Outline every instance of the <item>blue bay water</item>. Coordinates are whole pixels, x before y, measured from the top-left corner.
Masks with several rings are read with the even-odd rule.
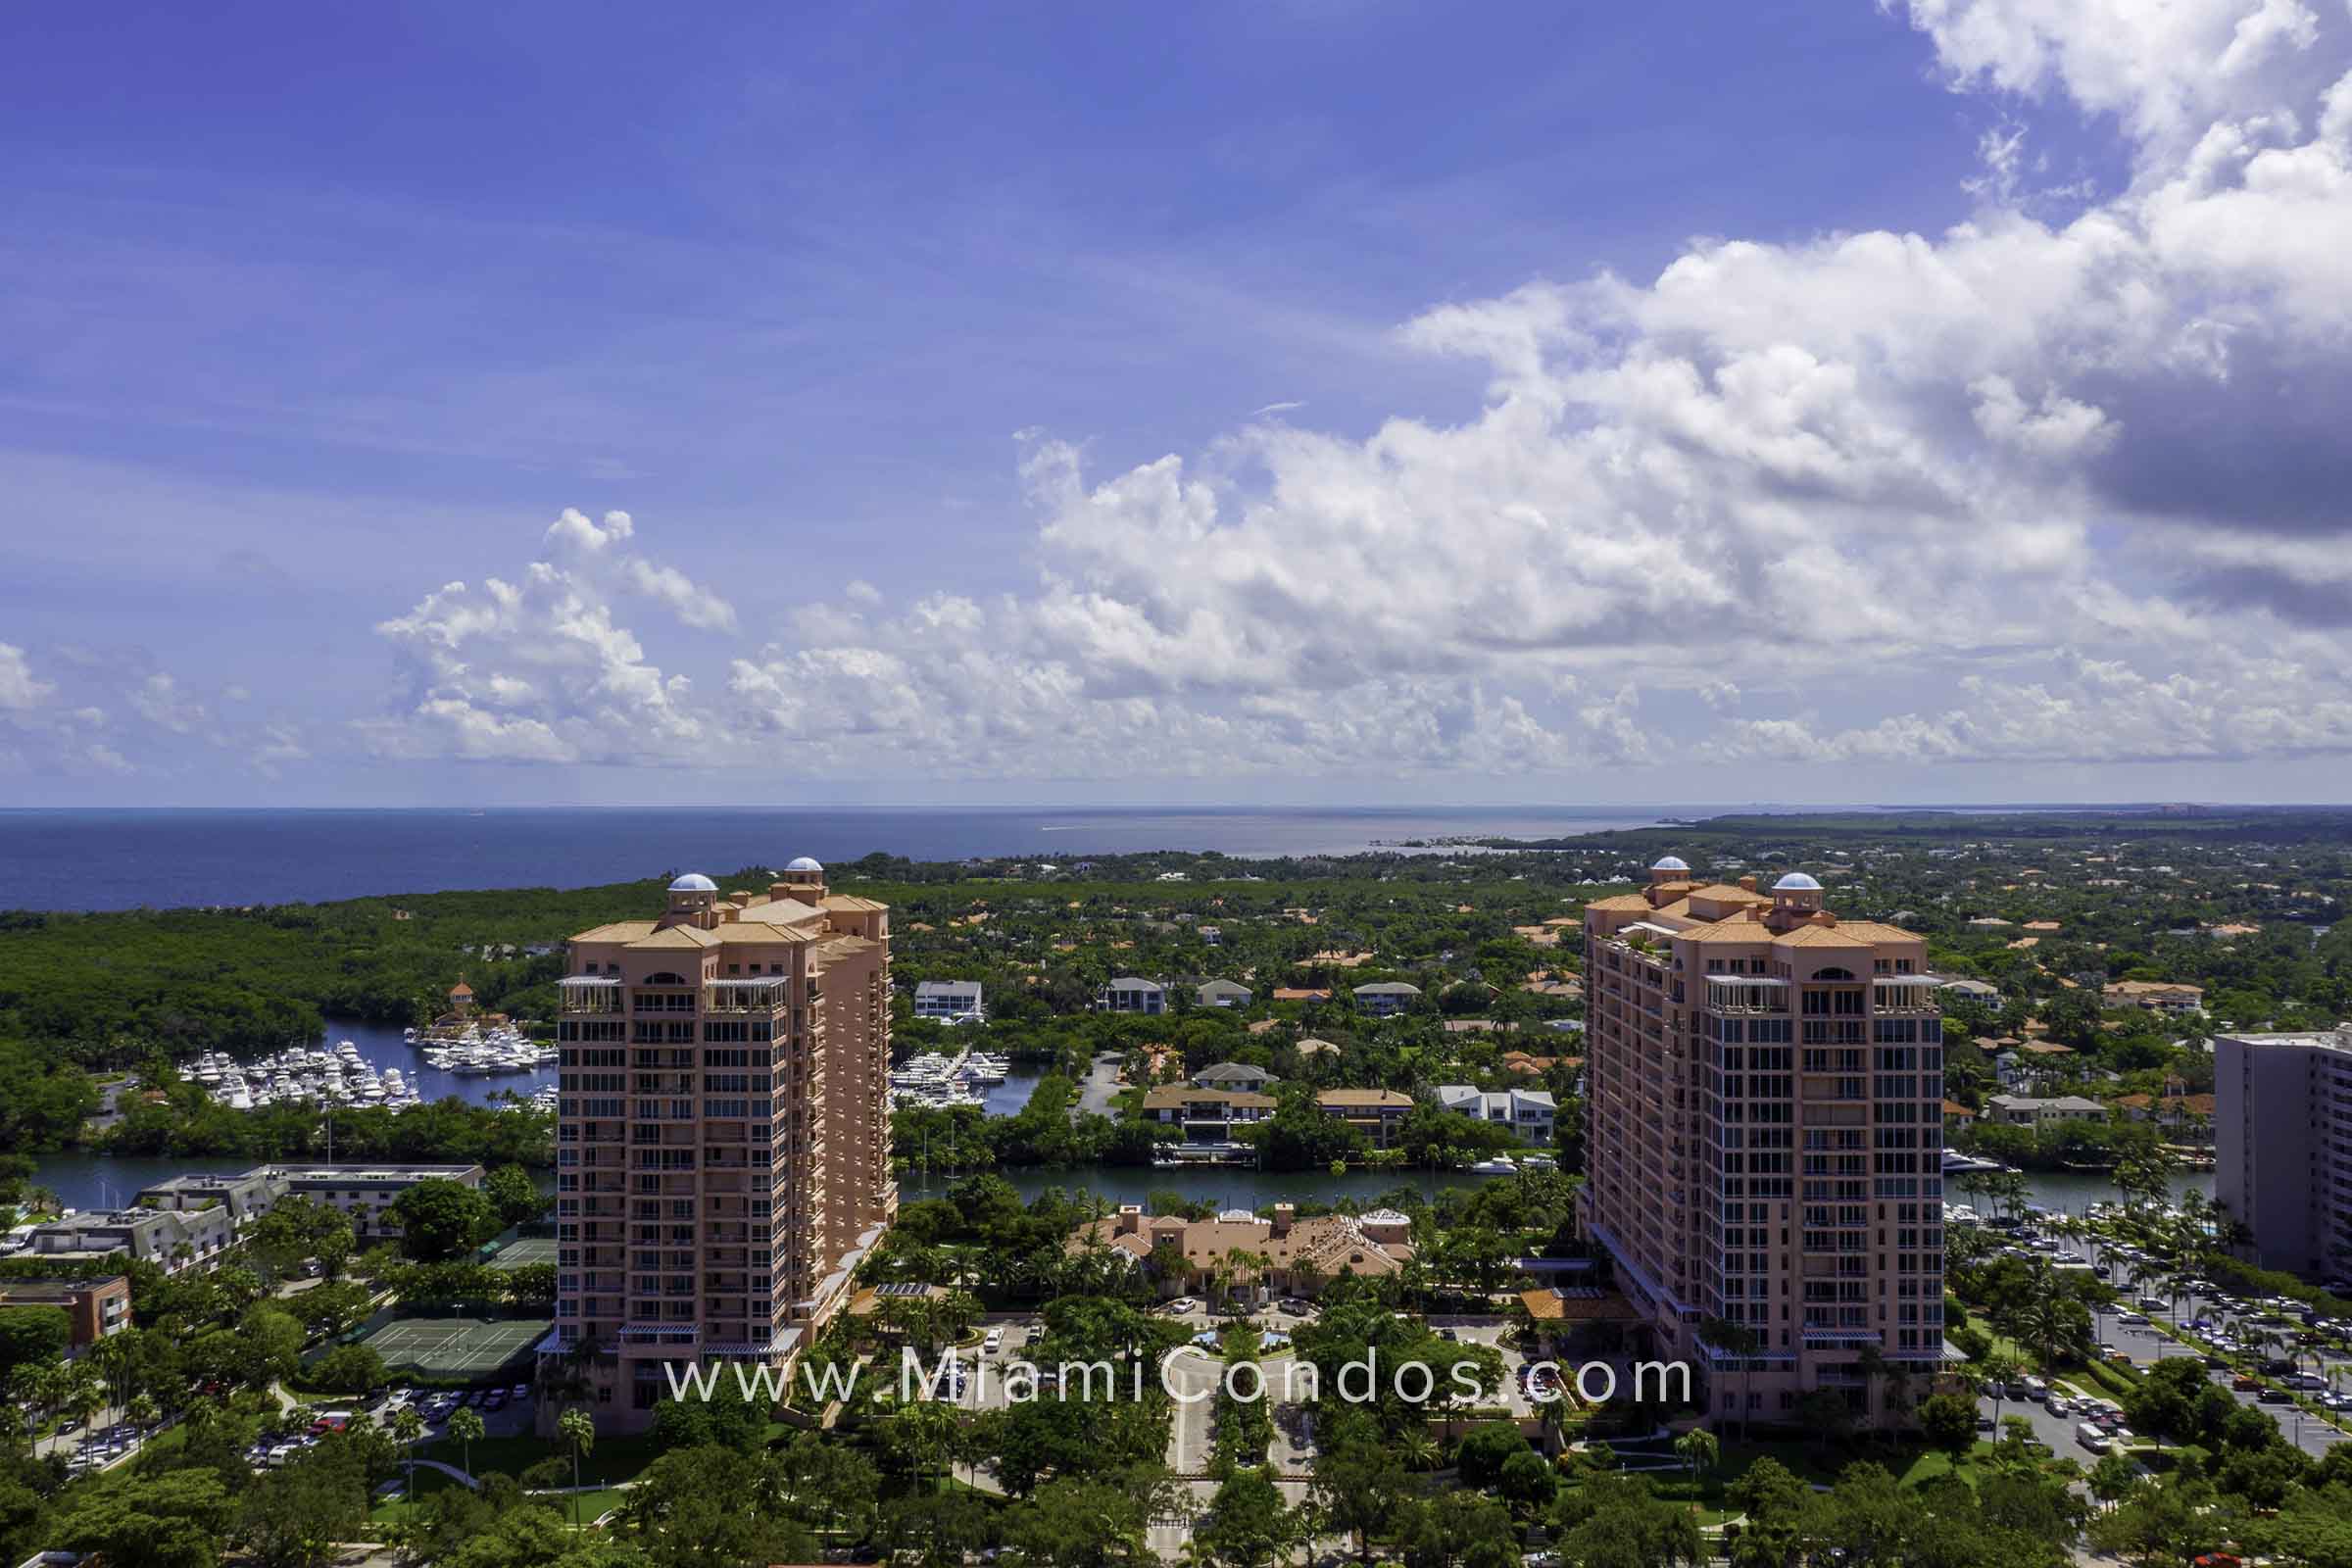
[[[0,809],[0,908],[91,910],[305,902],[466,889],[590,886],[698,867],[717,874],[808,854],[831,862],[881,852],[928,861],[1009,856],[1063,862],[1098,855],[1172,850],[1256,857],[1349,854],[1403,840],[1464,835],[1537,837],[1644,825],[1674,812],[1662,808],[1474,808],[820,810],[747,808],[225,809]]]

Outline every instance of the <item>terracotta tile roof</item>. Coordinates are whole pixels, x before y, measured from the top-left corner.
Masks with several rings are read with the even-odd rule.
[[[1599,910],[1613,912],[1645,912],[1652,908],[1647,899],[1640,894],[1615,895],[1592,901],[1586,906],[1588,910]]]
[[[1270,1222],[1257,1219],[1217,1219],[1184,1222],[1179,1233],[1186,1263],[1197,1270],[1223,1267],[1228,1253],[1237,1250],[1266,1255],[1273,1269],[1286,1270],[1307,1262],[1329,1279],[1347,1270],[1358,1275],[1394,1275],[1414,1254],[1411,1245],[1401,1242],[1376,1243],[1364,1236],[1355,1219],[1340,1214],[1295,1220],[1287,1236],[1275,1237]],[[1172,1222],[1146,1215],[1138,1232],[1120,1234],[1118,1216],[1106,1217],[1081,1229],[1068,1244],[1073,1251],[1086,1246],[1089,1235],[1141,1258],[1151,1257],[1152,1232]]]
[[[743,920],[723,925],[715,932],[720,944],[751,944],[805,943],[815,939],[812,933],[760,920]]]
[[[650,934],[655,930],[655,922],[647,920],[609,923],[578,934],[570,940],[577,942],[632,942]]]
[[[1925,939],[1917,934],[1885,922],[1858,919],[1840,921],[1838,928],[1861,936],[1864,940],[1874,943],[1923,943]]]
[[[1521,1293],[1520,1299],[1534,1321],[1541,1322],[1615,1320],[1633,1321],[1642,1316],[1621,1294],[1594,1286],[1534,1289]]]
[[[1770,942],[1774,934],[1760,922],[1744,918],[1728,918],[1723,920],[1689,928],[1676,934],[1676,941],[1687,940],[1701,943],[1734,943],[1760,944]]]
[[[629,943],[630,948],[659,950],[679,949],[702,949],[717,945],[719,940],[714,933],[691,926],[679,925],[657,931]]]
[[[1318,1104],[1328,1107],[1363,1108],[1382,1107],[1409,1108],[1413,1102],[1409,1096],[1396,1091],[1365,1088],[1342,1088],[1323,1091],[1316,1096]]]
[[[1840,949],[1869,948],[1871,940],[1848,929],[1837,926],[1806,924],[1772,938],[1774,945],[1794,948],[1837,948]]]

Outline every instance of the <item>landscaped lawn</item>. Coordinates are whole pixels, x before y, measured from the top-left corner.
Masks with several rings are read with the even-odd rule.
[[[1890,1447],[1872,1444],[1838,1449],[1800,1441],[1766,1440],[1744,1444],[1727,1442],[1721,1463],[1707,1477],[1694,1481],[1681,1470],[1645,1472],[1658,1497],[1698,1507],[1701,1525],[1717,1525],[1738,1513],[1726,1501],[1726,1492],[1757,1461],[1769,1455],[1807,1485],[1826,1486],[1835,1482],[1845,1466],[1860,1462],[1878,1463],[1888,1469],[1902,1486],[1910,1487],[1954,1474],[1973,1484],[1982,1462],[1991,1454],[1991,1444],[1981,1443],[1956,1465],[1942,1452],[1914,1445]]]
[[[565,1459],[565,1485],[569,1481],[568,1447],[560,1443],[527,1435],[516,1437],[488,1437],[474,1441],[469,1447],[474,1475],[501,1472],[516,1475],[551,1456]],[[579,1465],[580,1483],[609,1485],[633,1478],[662,1451],[649,1435],[601,1437]],[[466,1446],[447,1437],[419,1446],[416,1455],[463,1468],[466,1462]]]

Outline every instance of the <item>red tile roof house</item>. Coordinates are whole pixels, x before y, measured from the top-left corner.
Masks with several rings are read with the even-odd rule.
[[[1151,1272],[1163,1296],[1205,1293],[1216,1283],[1244,1293],[1312,1296],[1342,1274],[1376,1278],[1396,1273],[1413,1255],[1407,1217],[1393,1210],[1375,1210],[1359,1216],[1329,1215],[1298,1219],[1293,1204],[1275,1204],[1268,1219],[1245,1210],[1228,1210],[1211,1219],[1194,1221],[1178,1216],[1151,1216],[1133,1203],[1075,1232],[1068,1245],[1072,1251],[1106,1246],[1126,1253]]]

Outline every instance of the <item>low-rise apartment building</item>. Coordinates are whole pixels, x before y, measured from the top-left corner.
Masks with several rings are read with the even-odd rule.
[[[91,1261],[117,1256],[152,1263],[169,1273],[210,1269],[234,1243],[238,1226],[225,1208],[184,1212],[135,1207],[75,1212],[36,1228],[30,1236],[29,1255],[66,1261]]]
[[[236,1176],[188,1175],[170,1178],[140,1190],[137,1204],[186,1214],[221,1207],[229,1213],[233,1230],[239,1230],[286,1197],[299,1196],[337,1209],[349,1217],[360,1247],[400,1240],[401,1228],[388,1212],[404,1194],[424,1181],[444,1181],[478,1189],[486,1176],[480,1164],[403,1164],[355,1162],[264,1165]]]
[[[89,1280],[55,1280],[22,1279],[0,1280],[0,1307],[48,1306],[64,1312],[68,1329],[68,1355],[132,1326],[129,1281],[124,1275]]]
[[[1123,1252],[1152,1274],[1162,1295],[1205,1294],[1217,1287],[1235,1295],[1261,1299],[1272,1295],[1313,1296],[1342,1275],[1374,1278],[1396,1274],[1413,1255],[1408,1217],[1394,1210],[1374,1210],[1358,1216],[1336,1214],[1300,1219],[1288,1203],[1274,1205],[1269,1219],[1241,1208],[1201,1220],[1148,1215],[1139,1205],[1122,1205],[1116,1213],[1079,1229],[1068,1244],[1073,1251],[1106,1247]]]

